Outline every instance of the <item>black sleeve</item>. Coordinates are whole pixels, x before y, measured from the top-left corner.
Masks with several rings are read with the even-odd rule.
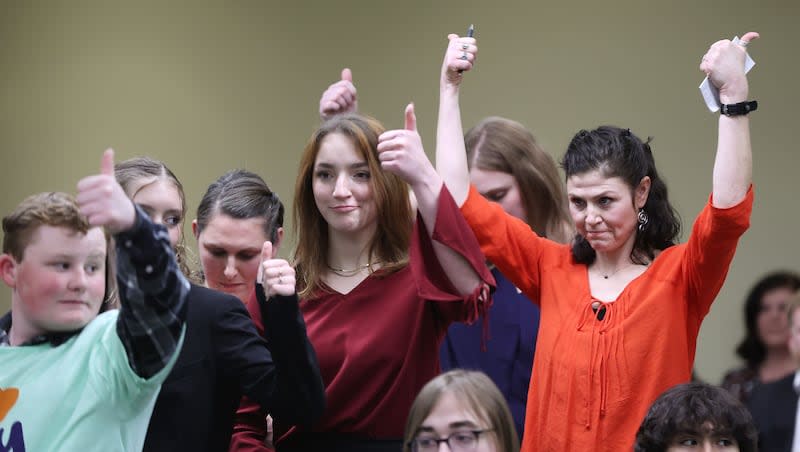
[[[309,425],[321,417],[325,407],[325,391],[315,351],[307,336],[305,323],[299,308],[299,301],[296,294],[289,296],[275,296],[267,301],[261,284],[256,284],[255,290],[265,331],[264,335],[275,362],[278,373],[278,392],[275,404],[270,411],[274,418],[285,424]],[[258,399],[248,394],[254,401]]]
[[[306,336],[305,326],[297,304],[297,297],[275,297],[262,304],[263,289],[257,284],[255,293],[262,294],[259,298],[268,344],[259,335],[244,305],[238,299],[225,301],[231,303],[220,315],[220,320],[216,324],[216,351],[225,373],[239,381],[243,394],[261,406],[263,410],[282,422],[308,426],[321,416],[325,404],[324,389],[315,353]]]

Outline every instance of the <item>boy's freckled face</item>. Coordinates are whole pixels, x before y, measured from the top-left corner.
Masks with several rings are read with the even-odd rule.
[[[30,244],[26,247],[22,261],[15,264],[12,303],[12,330],[18,327],[24,328],[29,340],[33,336],[49,332],[68,331],[80,329],[97,316],[105,293],[105,269],[106,243],[103,231],[99,228],[90,229],[85,235],[65,227],[41,226],[33,235]]]

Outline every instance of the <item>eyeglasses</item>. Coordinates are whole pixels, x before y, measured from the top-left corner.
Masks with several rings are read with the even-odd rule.
[[[441,443],[445,441],[452,452],[470,452],[476,449],[480,434],[494,430],[495,429],[484,429],[482,430],[476,430],[458,431],[451,434],[445,438],[437,438],[433,436],[423,436],[415,438],[407,443],[412,452],[437,452]]]

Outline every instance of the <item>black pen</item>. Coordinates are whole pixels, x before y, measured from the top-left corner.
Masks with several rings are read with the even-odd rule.
[[[470,24],[467,31],[466,37],[473,37],[474,33],[474,24]],[[463,70],[458,70],[458,72],[459,74],[463,73]],[[466,56],[466,51],[465,54]]]

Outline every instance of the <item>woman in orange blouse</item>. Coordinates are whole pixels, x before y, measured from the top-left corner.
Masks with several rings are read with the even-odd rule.
[[[451,35],[442,69],[437,146],[437,168],[488,257],[529,299],[540,301],[541,320],[527,409],[523,451],[630,450],[639,424],[650,404],[667,388],[690,379],[699,326],[723,283],[740,237],[748,227],[752,203],[749,123],[747,114],[720,115],[718,144],[711,199],[696,220],[687,244],[675,244],[680,225],[667,197],[666,186],[657,173],[649,144],[625,129],[607,126],[575,134],[562,161],[566,174],[570,211],[578,232],[572,244],[562,245],[538,236],[525,224],[485,200],[470,184],[459,110],[459,91],[462,75],[471,69],[477,52],[476,39]],[[745,46],[759,35],[748,32],[739,45],[726,40],[715,43],[706,54],[700,67],[718,89],[722,104],[734,105],[747,101],[748,85],[744,72]]]

